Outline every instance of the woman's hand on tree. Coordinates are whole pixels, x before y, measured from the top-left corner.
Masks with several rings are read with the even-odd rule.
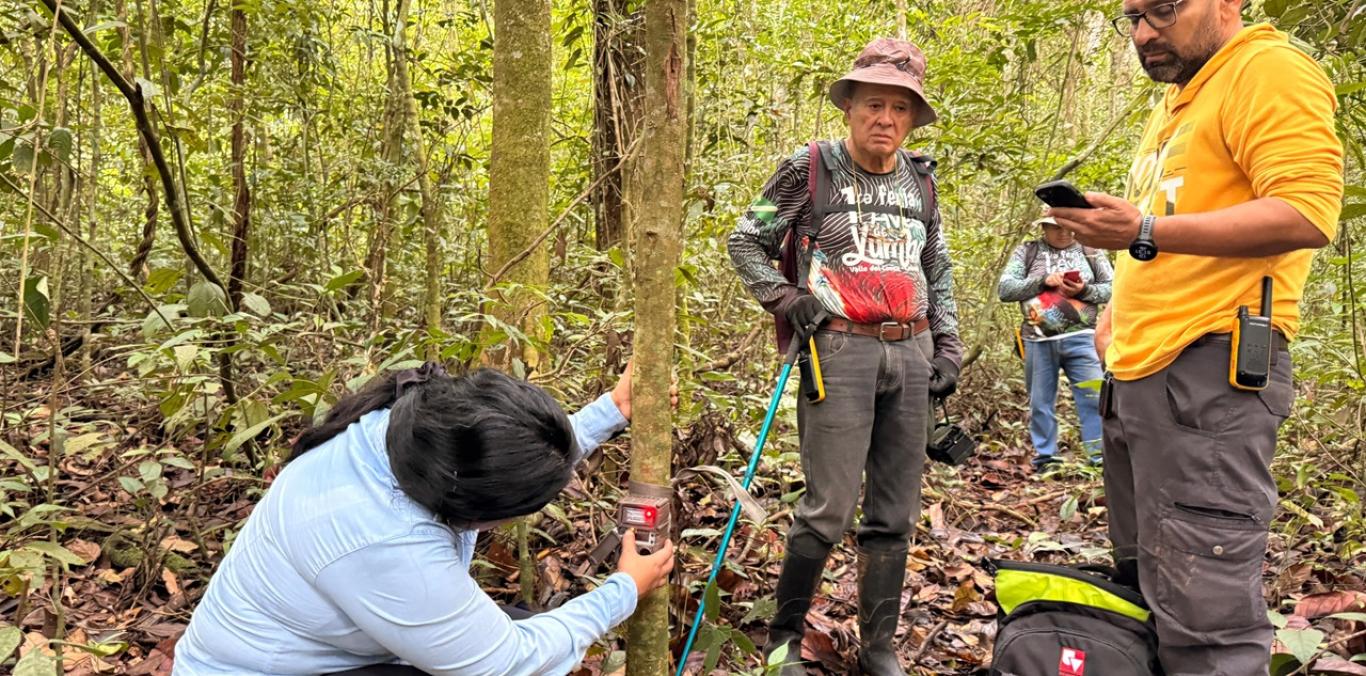
[[[633,360],[629,360],[618,382],[612,391],[611,398],[613,402],[627,420],[631,419],[632,408],[631,395],[631,385],[633,369]],[[671,383],[669,392],[670,398],[670,404],[672,408],[677,408],[679,401],[678,386],[676,380]]]
[[[674,565],[674,544],[670,541],[666,541],[660,550],[652,554],[641,555],[637,549],[634,529],[627,529],[622,539],[618,571],[629,574],[635,582],[639,597],[642,598],[652,591],[661,587],[665,584]]]

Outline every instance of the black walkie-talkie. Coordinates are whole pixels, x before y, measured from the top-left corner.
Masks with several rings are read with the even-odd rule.
[[[1269,381],[1272,344],[1272,277],[1264,276],[1262,285],[1261,315],[1257,316],[1250,315],[1247,305],[1240,306],[1232,337],[1229,382],[1236,389],[1258,391],[1266,388]]]

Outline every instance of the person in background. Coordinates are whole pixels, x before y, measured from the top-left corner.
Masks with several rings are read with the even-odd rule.
[[[638,598],[664,583],[673,564],[672,543],[648,557],[637,554],[633,531],[625,534],[618,571],[596,589],[546,613],[515,621],[478,587],[469,570],[478,533],[543,508],[568,484],[577,461],[625,426],[630,415],[630,366],[614,390],[570,417],[545,390],[490,369],[452,378],[433,362],[422,367],[378,375],[363,389],[338,401],[325,422],[302,433],[288,462],[250,516],[221,563],[175,652],[174,675],[336,674],[367,676],[422,674],[485,676],[565,674],[580,661],[590,645],[634,612]]]
[[[998,294],[1001,301],[1019,303],[1023,316],[1019,334],[1023,355],[1026,388],[1030,399],[1030,435],[1036,453],[1032,462],[1037,471],[1058,460],[1058,426],[1055,411],[1060,369],[1067,375],[1080,421],[1081,439],[1085,453],[1092,462],[1100,463],[1102,428],[1098,407],[1098,391],[1103,372],[1093,341],[1100,306],[1110,300],[1112,272],[1110,262],[1102,252],[1078,244],[1071,232],[1059,226],[1053,218],[1043,217],[1033,223],[1041,229],[1041,237],[1021,244],[1014,252],[998,280]]]

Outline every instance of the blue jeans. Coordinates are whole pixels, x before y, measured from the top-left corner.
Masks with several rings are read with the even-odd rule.
[[[1088,455],[1098,461],[1101,448],[1102,424],[1098,409],[1099,397],[1098,387],[1094,389],[1077,386],[1088,381],[1097,381],[1103,377],[1103,371],[1094,346],[1094,336],[1088,333],[1047,341],[1025,342],[1025,381],[1031,404],[1030,434],[1036,452],[1041,458],[1055,455],[1058,450],[1058,437],[1055,407],[1057,395],[1059,370],[1064,371],[1069,381],[1080,419],[1082,442]]]

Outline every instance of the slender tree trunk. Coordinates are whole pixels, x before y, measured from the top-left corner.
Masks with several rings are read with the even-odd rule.
[[[627,221],[623,196],[623,177],[628,171],[619,165],[632,142],[639,134],[641,96],[643,92],[640,40],[644,14],[640,11],[627,13],[624,0],[594,0],[595,41],[594,48],[594,84],[593,174],[600,182],[593,196],[595,211],[595,246],[600,252],[627,242]]]
[[[441,273],[443,269],[442,243],[445,230],[445,206],[431,176],[430,157],[421,128],[418,102],[414,95],[407,63],[406,24],[410,0],[400,0],[394,42],[395,49],[394,78],[404,105],[406,131],[417,162],[417,177],[421,200],[421,216],[423,223],[425,253],[424,298],[424,326],[431,336],[441,330],[442,303]],[[428,359],[437,359],[440,346],[434,341],[428,345],[427,355]]]
[[[675,270],[680,261],[682,238],[685,149],[687,130],[686,73],[688,0],[653,0],[646,6],[646,54],[643,149],[633,166],[631,189],[634,219],[632,230],[636,329],[634,353],[631,480],[667,487],[671,474],[672,414],[668,395],[674,358],[675,306]],[[668,647],[668,591],[667,587],[651,593],[641,603],[629,626],[627,669],[628,676],[662,676],[668,673],[670,658]]]
[[[552,100],[551,6],[549,0],[495,0],[494,7],[495,26],[493,119],[489,198],[489,270],[497,270],[527,249],[549,225],[548,209],[550,164],[549,135]],[[541,336],[540,321],[545,308],[528,292],[494,290],[491,313],[504,323],[520,329],[529,336]],[[498,281],[524,285],[544,285],[548,277],[548,256],[545,248],[537,246]],[[540,359],[534,346],[509,340],[507,344],[485,352],[485,362],[506,368],[519,358],[529,370],[536,367]]]
[[[231,74],[232,92],[228,102],[229,114],[232,119],[231,136],[231,169],[235,188],[234,211],[234,224],[232,241],[230,277],[227,291],[233,305],[240,305],[248,269],[249,245],[251,218],[251,197],[245,170],[247,143],[245,128],[245,90],[247,26],[247,16],[241,3],[234,3],[231,10]]]
[[[371,234],[367,265],[370,280],[371,332],[377,332],[386,314],[385,307],[387,280],[388,248],[396,225],[395,204],[398,185],[397,173],[402,164],[402,151],[407,105],[398,81],[397,70],[401,56],[396,48],[398,36],[392,32],[401,24],[390,24],[387,1],[381,8],[385,32],[390,38],[385,51],[387,79],[387,90],[380,158],[384,160],[384,176],[380,182],[380,195],[376,204],[376,219]],[[406,17],[407,0],[401,0],[396,12]]]
[[[159,211],[159,197],[153,171],[151,153],[145,142],[140,137],[138,143],[139,154],[143,162],[142,185],[144,196],[143,229],[133,257],[129,264],[129,274],[135,279],[141,281],[145,279],[146,273],[145,266],[155,242],[156,225]],[[117,6],[117,14],[121,25],[121,71],[125,79],[132,80],[136,73],[133,61],[133,43],[126,0],[120,0]],[[144,70],[143,76],[147,77],[148,73]],[[144,69],[147,62],[143,59]]]

